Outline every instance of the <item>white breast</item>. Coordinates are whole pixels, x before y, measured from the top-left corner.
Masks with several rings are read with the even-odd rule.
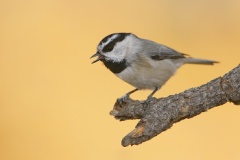
[[[140,63],[132,63],[130,67],[126,68],[125,70],[118,74],[116,74],[118,77],[135,87],[139,89],[148,89],[152,90],[156,87],[160,87],[164,85],[168,79],[172,76],[180,65],[175,65],[174,60],[167,59],[159,61],[150,60],[150,59],[146,61],[146,59],[143,61],[137,61]]]

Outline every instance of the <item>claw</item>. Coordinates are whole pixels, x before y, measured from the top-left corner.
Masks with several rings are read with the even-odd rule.
[[[146,110],[146,109],[148,106],[150,101],[146,100],[140,103],[144,104],[143,105],[144,110]]]
[[[127,94],[126,94],[121,97],[117,99],[117,102],[120,104],[127,103],[125,102],[129,99],[129,95]]]
[[[146,109],[148,107],[152,100],[153,102],[153,100],[157,98],[152,97],[148,97],[145,101],[141,102],[143,104],[143,108]]]

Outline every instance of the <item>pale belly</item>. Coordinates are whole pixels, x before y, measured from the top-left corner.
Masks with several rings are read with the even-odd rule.
[[[167,81],[175,72],[179,66],[180,65],[177,66],[174,64],[172,60],[163,60],[161,61],[157,61],[153,63],[150,65],[144,66],[136,65],[132,65],[132,66],[127,68],[123,71],[121,73],[117,74],[116,75],[123,80],[133,86],[139,89],[148,89],[152,90],[156,88],[156,87],[160,87],[164,85]]]

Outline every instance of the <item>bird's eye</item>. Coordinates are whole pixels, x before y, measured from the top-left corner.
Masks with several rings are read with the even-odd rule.
[[[109,52],[113,50],[113,47],[112,46],[108,46],[107,49],[108,53]]]

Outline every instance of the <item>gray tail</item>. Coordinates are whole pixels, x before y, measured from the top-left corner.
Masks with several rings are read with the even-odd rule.
[[[185,58],[184,61],[184,63],[191,64],[201,64],[208,65],[212,65],[216,63],[220,63],[217,61],[203,59],[193,58]]]

